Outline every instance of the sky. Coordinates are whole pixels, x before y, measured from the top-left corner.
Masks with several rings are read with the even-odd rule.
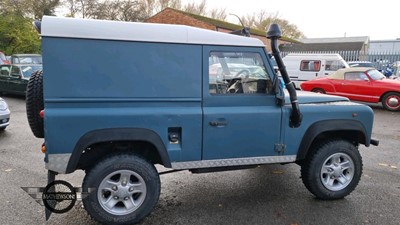
[[[382,0],[376,1],[354,0],[332,0],[328,1],[324,0],[249,0],[207,0],[207,11],[216,8],[221,9],[225,8],[227,14],[231,13],[240,16],[256,13],[264,10],[270,13],[274,14],[278,13],[279,18],[288,20],[292,24],[296,25],[300,31],[304,33],[307,38],[351,37],[360,36],[369,36],[371,40],[392,40],[400,38],[400,0]],[[226,16],[229,22],[237,23],[234,16]],[[182,0],[182,3],[191,2],[201,2],[201,0]]]

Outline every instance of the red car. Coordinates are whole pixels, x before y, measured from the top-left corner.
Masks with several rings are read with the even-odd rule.
[[[330,75],[323,78],[302,82],[301,87],[302,90],[342,96],[349,98],[351,100],[373,103],[377,103],[381,102],[384,108],[391,111],[398,111],[400,108],[400,81],[386,78],[384,75],[374,68],[366,67],[355,67],[353,68],[348,68],[340,69]]]

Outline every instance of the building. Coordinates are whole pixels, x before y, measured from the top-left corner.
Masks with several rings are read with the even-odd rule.
[[[215,19],[194,14],[171,8],[165,8],[165,9],[153,16],[145,20],[145,22],[154,23],[177,24],[192,26],[205,29],[213,30],[226,33],[231,33],[237,31],[239,31],[244,28],[242,26]],[[258,29],[250,29],[251,37],[259,39],[265,44],[268,51],[271,51],[270,46],[270,40],[266,38],[266,31],[256,30]],[[280,43],[285,43],[298,42],[293,39],[282,37]]]
[[[364,54],[368,53],[368,50],[370,41],[368,36],[361,36],[359,37],[350,37],[328,38],[313,38],[301,39],[298,41],[302,43],[297,43],[281,44],[279,48],[283,51],[292,52],[318,51],[332,52],[351,51],[356,51],[361,53],[359,54]]]
[[[395,40],[378,40],[370,41],[369,46],[369,53],[373,54],[377,52],[395,53],[399,53],[400,51],[400,38],[399,38]]]

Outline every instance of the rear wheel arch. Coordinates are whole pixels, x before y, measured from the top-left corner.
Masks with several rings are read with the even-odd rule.
[[[321,88],[314,88],[310,91],[317,93],[319,93],[326,94],[326,93],[325,89]]]
[[[317,144],[322,141],[328,139],[345,139],[352,142],[356,144],[360,143],[369,146],[370,142],[367,138],[365,129],[361,122],[352,120],[328,120],[324,121],[320,121],[315,123],[308,128],[301,142],[299,150],[297,156],[297,161],[300,161],[306,158],[309,153],[309,151],[313,145]]]
[[[70,158],[67,168],[66,173],[70,173],[79,168],[84,169],[89,166],[88,161],[92,164],[109,154],[116,153],[115,151],[109,151],[109,147],[120,152],[128,152],[133,151],[130,147],[134,146],[139,147],[146,147],[146,151],[138,148],[137,151],[133,150],[137,154],[143,154],[143,158],[147,156],[153,158],[154,163],[159,163],[167,167],[171,167],[171,163],[166,148],[159,135],[154,131],[142,128],[117,128],[113,129],[102,129],[89,132],[80,138],[75,147]],[[89,156],[94,156],[95,161]]]

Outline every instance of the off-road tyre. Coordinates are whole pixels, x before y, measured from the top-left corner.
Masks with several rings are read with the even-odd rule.
[[[88,196],[83,199],[83,205],[91,217],[102,224],[133,224],[137,223],[150,214],[158,201],[160,193],[160,181],[158,173],[153,164],[137,155],[124,153],[120,154],[109,155],[98,163],[92,168],[86,171],[86,175],[84,179],[82,187],[84,192],[89,192]],[[126,203],[131,200],[139,204],[133,208]],[[124,184],[125,178],[129,177],[130,182]]]
[[[362,163],[362,159],[357,147],[349,141],[338,139],[320,142],[311,149],[309,154],[301,165],[301,177],[304,184],[307,189],[318,198],[324,200],[333,200],[343,198],[351,193],[359,183],[361,177],[363,164]]]
[[[26,98],[26,109],[28,121],[31,129],[34,135],[38,138],[44,138],[44,123],[43,118],[39,115],[40,111],[44,109],[43,90],[43,70],[33,72],[30,78],[27,85]]]

